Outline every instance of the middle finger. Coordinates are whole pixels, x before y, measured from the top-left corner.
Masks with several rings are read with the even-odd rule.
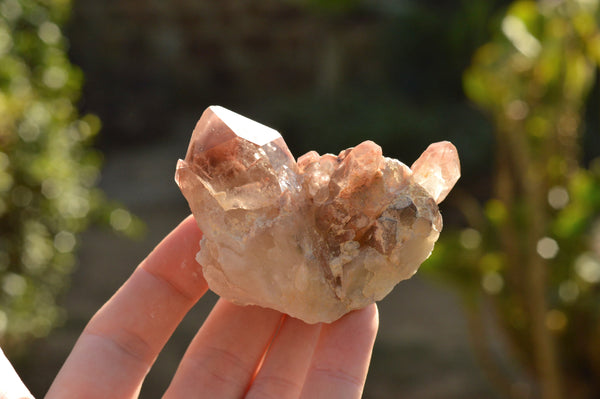
[[[243,396],[254,375],[256,369],[282,319],[282,314],[274,310],[253,306],[242,307],[220,299],[188,348],[164,397],[169,398],[193,397],[220,398],[238,398]]]
[[[300,397],[305,378],[309,368],[313,354],[319,338],[322,324],[308,324],[298,319],[286,316],[267,353],[263,364],[249,389],[246,399],[266,398],[291,399]]]

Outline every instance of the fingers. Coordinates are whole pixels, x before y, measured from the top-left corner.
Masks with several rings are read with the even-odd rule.
[[[202,396],[208,398],[239,398],[244,395],[262,358],[282,319],[282,314],[276,311],[255,306],[242,307],[220,299],[217,304],[189,346],[171,383],[164,398],[182,398]]]
[[[277,334],[269,348],[263,364],[256,376],[247,394],[246,399],[272,398],[285,399],[295,399],[299,397],[302,390],[302,385],[305,379],[321,330],[321,324],[309,325],[300,320],[286,316]]]
[[[89,322],[51,387],[47,397],[124,398],[136,397],[146,374],[162,348],[180,321],[197,300],[206,292],[207,286],[202,275],[200,265],[195,262],[195,255],[199,248],[201,234],[193,218],[189,217],[165,238],[134,272],[128,280]]]
[[[323,325],[320,337],[305,381],[303,390],[300,397],[304,399],[338,399],[348,399],[361,397],[370,361],[372,349],[378,328],[378,315],[377,308],[374,304],[362,309],[352,312],[331,324]]]
[[[33,399],[33,397],[25,386],[8,360],[0,348],[0,399]]]
[[[168,390],[164,397],[194,397],[201,393],[203,397],[236,398],[244,396],[270,398],[359,398],[362,392],[378,325],[376,305],[351,313],[329,325],[309,325],[275,311],[254,306],[242,307],[220,300],[190,345]],[[50,389],[46,397],[127,398],[137,397],[145,376],[164,345],[185,314],[206,291],[207,286],[195,258],[201,233],[191,217],[181,223],[142,263],[124,285],[90,321]]]
[[[199,397],[230,399],[243,397],[247,399],[267,398],[288,399],[306,398],[315,399],[335,399],[360,398],[363,390],[378,325],[377,307],[373,305],[350,313],[334,323],[310,325],[275,311],[254,306],[242,307],[220,300],[190,345],[164,398]]]

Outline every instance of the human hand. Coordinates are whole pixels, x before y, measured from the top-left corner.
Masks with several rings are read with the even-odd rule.
[[[375,304],[350,313],[333,323],[309,325],[273,310],[253,306],[241,307],[220,299],[187,349],[164,397],[169,398],[332,398],[360,398],[364,385],[378,324],[378,314]],[[192,217],[188,217],[155,248],[111,299],[102,307],[87,325],[48,392],[47,398],[137,398],[147,373],[168,339],[187,312],[206,293],[207,285],[195,258],[201,234]],[[20,397],[8,394],[7,399]]]

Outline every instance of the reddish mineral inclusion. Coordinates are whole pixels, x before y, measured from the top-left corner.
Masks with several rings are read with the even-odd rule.
[[[431,252],[442,228],[442,219],[437,206],[446,196],[461,175],[457,149],[449,142],[433,143],[410,168],[396,160],[383,157],[381,148],[369,140],[336,155],[310,152],[295,161],[279,132],[221,107],[212,106],[205,111],[194,130],[185,159],[177,163],[176,180],[188,202],[199,226],[204,234],[197,257],[210,288],[219,295],[238,304],[252,304],[275,309],[310,323],[334,321],[349,311],[363,307],[386,296],[398,282],[412,276]]]

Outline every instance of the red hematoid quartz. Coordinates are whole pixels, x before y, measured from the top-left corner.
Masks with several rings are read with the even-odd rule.
[[[211,106],[204,112],[193,133],[185,159],[178,162],[175,178],[204,234],[197,257],[210,288],[219,295],[238,304],[253,304],[275,309],[310,323],[334,321],[349,311],[363,307],[386,296],[397,283],[412,276],[431,252],[442,228],[442,220],[437,204],[445,198],[460,176],[460,166],[456,149],[449,141],[432,144],[410,168],[397,160],[383,157],[381,148],[369,140],[336,155],[310,152],[295,161],[279,132],[221,107]]]

